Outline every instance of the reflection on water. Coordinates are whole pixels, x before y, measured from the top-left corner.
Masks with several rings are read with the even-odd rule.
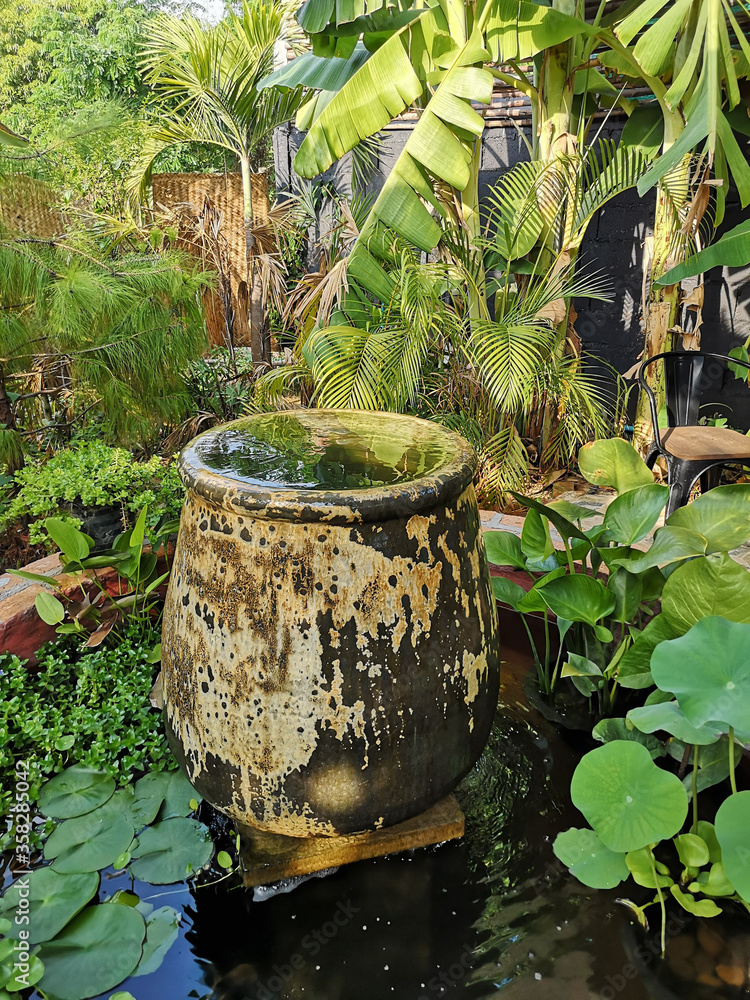
[[[725,917],[703,924],[686,914],[668,926],[667,961],[659,961],[656,941],[633,926],[627,910],[614,901],[619,891],[597,892],[583,887],[555,860],[550,847],[557,832],[579,821],[568,801],[567,787],[578,753],[524,703],[519,665],[505,665],[500,712],[486,753],[459,793],[468,821],[465,841],[346,866],[324,878],[313,878],[291,891],[257,902],[242,888],[226,889],[227,883],[197,888],[135,886],[152,905],[185,906],[180,937],[160,971],[122,985],[140,1000],[440,1000],[704,1000],[748,996],[717,977],[717,967],[744,980],[750,959],[748,923]],[[121,874],[105,881],[106,895],[128,884]]]
[[[313,410],[255,416],[202,436],[193,447],[201,463],[209,470],[250,485],[265,488],[324,489],[329,490],[360,489],[408,482],[428,474],[446,462],[451,455],[442,431],[437,425],[429,425],[415,437],[414,425],[382,414],[317,414]]]

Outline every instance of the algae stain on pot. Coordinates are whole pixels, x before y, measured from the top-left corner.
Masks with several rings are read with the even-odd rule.
[[[182,454],[181,468],[188,487],[164,619],[165,715],[170,740],[194,786],[227,815],[265,830],[296,836],[331,835],[397,822],[423,810],[448,792],[477,760],[489,731],[498,690],[497,623],[471,478],[474,470],[474,455],[463,440],[436,425],[396,415],[301,411],[296,419],[323,441],[338,433],[347,442],[355,431],[359,465],[369,453],[367,433],[386,431],[418,469],[414,451],[422,441],[429,454],[444,456],[424,478],[336,492],[279,488],[267,493],[255,483],[220,476],[202,465],[200,444],[207,438],[212,452],[223,428],[202,436]],[[232,434],[252,435],[255,421],[267,432],[268,414],[227,425]]]

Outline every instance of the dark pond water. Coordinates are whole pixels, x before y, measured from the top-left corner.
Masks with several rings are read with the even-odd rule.
[[[201,436],[191,449],[204,468],[252,486],[276,489],[288,488],[316,490],[360,489],[408,482],[434,471],[450,456],[449,439],[438,425],[427,425],[421,438],[415,438],[414,424],[388,415],[348,413],[334,416],[329,412],[304,411],[255,416]]]
[[[138,1000],[432,1000],[477,1000],[494,997],[528,1000],[714,1000],[747,996],[744,986],[730,987],[717,978],[716,966],[745,978],[750,960],[750,923],[728,917],[702,923],[686,914],[668,924],[667,961],[659,960],[655,940],[634,927],[627,907],[616,902],[617,891],[597,892],[584,888],[556,863],[550,847],[557,831],[579,822],[565,791],[579,753],[526,704],[520,680],[528,664],[508,651],[500,707],[489,747],[458,793],[468,820],[465,840],[392,857],[353,864],[259,901],[250,890],[221,885],[194,887],[135,885],[135,891],[154,906],[171,905],[184,910],[180,936],[158,972],[122,984]],[[105,894],[130,885],[121,875],[103,879]]]

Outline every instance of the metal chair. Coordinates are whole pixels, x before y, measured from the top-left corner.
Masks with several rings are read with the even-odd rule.
[[[723,381],[727,363],[732,363],[750,370],[750,364],[727,356],[705,352],[663,352],[650,358],[641,365],[638,374],[639,387],[648,397],[652,419],[654,439],[645,460],[650,469],[660,455],[666,460],[670,492],[665,516],[687,503],[694,485],[700,478],[702,492],[718,483],[720,468],[725,465],[750,462],[750,437],[728,428],[697,425],[701,394],[714,383]],[[660,360],[664,361],[664,378],[668,423],[668,428],[660,430],[658,424],[658,410],[655,396],[645,378],[646,368]]]

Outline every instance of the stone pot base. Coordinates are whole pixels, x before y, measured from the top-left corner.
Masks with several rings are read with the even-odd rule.
[[[427,846],[463,837],[465,817],[452,793],[421,814],[401,823],[379,830],[336,837],[296,838],[263,832],[243,824],[237,824],[241,839],[240,855],[243,869],[243,880],[246,887],[265,885],[285,879],[312,874],[356,861],[383,856],[419,847]]]

